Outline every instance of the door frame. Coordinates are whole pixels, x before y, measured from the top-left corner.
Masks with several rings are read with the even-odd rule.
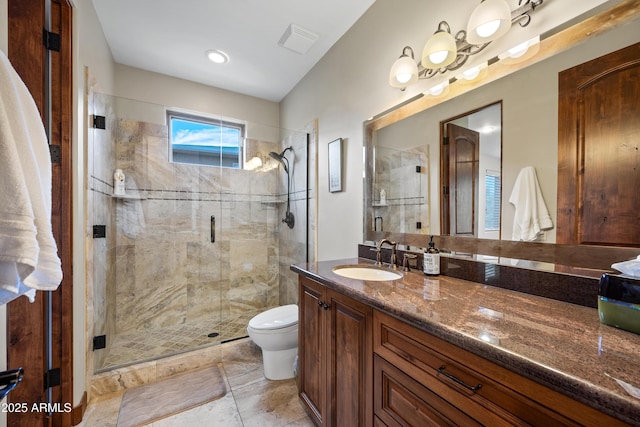
[[[23,366],[25,372],[22,382],[8,397],[9,401],[29,404],[47,402],[45,379],[48,364],[47,359],[51,358],[51,367],[60,369],[60,385],[51,387],[51,401],[60,411],[32,411],[7,414],[8,426],[67,426],[78,423],[87,404],[82,403],[79,411],[73,406],[73,308],[72,245],[72,158],[71,144],[73,104],[72,91],[72,7],[69,0],[50,0],[51,24],[49,31],[60,35],[60,50],[51,52],[50,68],[46,64],[46,49],[43,42],[43,29],[47,27],[45,13],[47,0],[8,0],[8,57],[32,95],[41,113],[45,111],[47,68],[51,77],[50,128],[50,146],[59,146],[61,162],[52,164],[52,227],[62,265],[63,279],[58,290],[49,293],[49,304],[45,293],[39,291],[35,303],[29,303],[26,298],[18,298],[7,305],[7,367]],[[45,334],[47,319],[46,304],[51,306],[51,353],[47,354]]]

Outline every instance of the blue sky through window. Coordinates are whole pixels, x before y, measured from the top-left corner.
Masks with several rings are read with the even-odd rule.
[[[241,156],[244,134],[244,124],[185,113],[167,111],[167,118],[169,122],[170,130],[169,138],[171,151],[170,155],[173,162],[239,168],[241,163]]]
[[[241,132],[239,128],[234,128],[206,123],[199,122],[172,117],[171,120],[171,134],[172,145],[187,146],[199,146],[204,147],[208,146],[233,147],[238,148],[241,136]]]

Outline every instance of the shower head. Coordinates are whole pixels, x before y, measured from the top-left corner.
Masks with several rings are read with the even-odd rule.
[[[284,161],[285,159],[283,155],[274,152],[270,152],[269,155],[276,160],[281,163],[286,173],[288,174],[288,168]]]
[[[269,155],[276,160],[281,163],[284,169],[287,174],[289,173],[288,166],[288,160],[284,155],[288,150],[292,150],[292,147],[288,147],[279,154],[275,152],[270,152]],[[285,162],[286,159],[286,164]]]

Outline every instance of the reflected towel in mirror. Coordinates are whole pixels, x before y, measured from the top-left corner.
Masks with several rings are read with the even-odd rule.
[[[553,224],[543,197],[538,181],[535,168],[529,166],[522,169],[517,178],[509,200],[509,202],[515,206],[515,215],[514,219],[512,239],[518,241],[533,241],[545,230],[553,228]]]

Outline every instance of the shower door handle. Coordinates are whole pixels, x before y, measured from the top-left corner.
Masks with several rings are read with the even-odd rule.
[[[215,241],[215,216],[213,215],[211,215],[210,222],[210,235],[211,243],[214,243]]]

